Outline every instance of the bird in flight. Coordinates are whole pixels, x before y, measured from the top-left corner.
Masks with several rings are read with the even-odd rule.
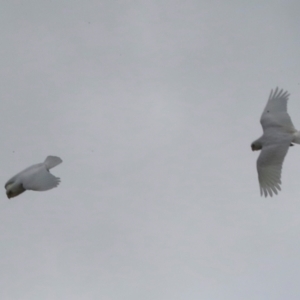
[[[63,162],[60,158],[55,156],[48,156],[43,163],[36,164],[29,167],[14,176],[5,184],[6,194],[8,198],[15,197],[27,190],[44,191],[57,187],[60,182],[60,179],[52,175],[48,170],[52,168]]]
[[[276,194],[281,190],[281,176],[282,164],[290,146],[294,143],[300,144],[300,132],[296,130],[287,111],[287,103],[289,96],[289,92],[277,88],[273,91],[272,89],[269,98],[260,120],[263,130],[263,135],[252,143],[251,147],[253,151],[261,150],[260,154],[257,160],[257,169],[261,195],[273,197],[273,193]]]

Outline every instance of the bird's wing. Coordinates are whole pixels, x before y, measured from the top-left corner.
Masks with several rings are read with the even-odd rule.
[[[290,117],[287,112],[287,102],[290,94],[282,89],[279,91],[278,86],[273,93],[272,89],[269,98],[260,120],[262,126],[264,130],[273,126],[277,127],[282,128],[286,131],[296,130],[295,129]]]
[[[40,164],[42,165],[37,166],[36,170],[32,169],[27,172],[28,173],[24,172],[23,171],[21,181],[23,186],[26,190],[43,191],[44,191],[57,187],[60,182],[60,179],[52,175],[46,168],[44,164]]]
[[[275,143],[277,144],[268,145],[262,148],[261,152],[257,160],[257,168],[259,180],[260,188],[261,195],[267,197],[268,193],[272,198],[273,193],[277,194],[281,190],[280,186],[281,182],[281,175],[282,165],[285,157],[288,151],[290,144],[290,139],[285,139],[281,144]]]
[[[45,164],[47,169],[49,170],[49,169],[53,168],[59,164],[63,162],[62,161],[59,157],[55,156],[49,156],[45,159],[44,164]]]

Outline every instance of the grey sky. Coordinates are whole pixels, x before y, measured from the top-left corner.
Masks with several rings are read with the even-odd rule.
[[[262,133],[259,119],[271,89],[277,86],[290,91],[289,111],[295,126],[300,130],[300,29],[298,1],[166,1],[63,1],[6,1],[1,8],[0,98],[2,155],[1,180],[4,184],[13,175],[31,164],[41,162],[49,155],[59,155],[65,162],[51,172],[63,180],[58,188],[45,193],[27,192],[9,201],[3,189],[0,213],[0,298],[6,300],[101,299],[105,300],[134,299],[153,300],[299,299],[300,236],[300,146],[291,148],[284,163],[282,192],[277,197],[261,199],[255,166],[257,155],[250,150],[250,143]]]

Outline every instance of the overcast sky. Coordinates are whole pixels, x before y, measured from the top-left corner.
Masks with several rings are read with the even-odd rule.
[[[4,300],[80,300],[84,299],[119,300],[250,300],[281,299],[298,300],[300,296],[300,146],[291,147],[284,164],[282,192],[274,198],[260,198],[256,167],[257,152],[251,152],[250,143],[262,134],[259,119],[272,88],[278,86],[291,92],[288,109],[296,127],[300,129],[300,1],[215,1],[193,0],[112,1],[106,0],[15,1],[3,1],[1,6],[0,99],[1,181],[4,185],[9,178],[31,164],[42,162],[49,155],[59,155],[64,162],[51,172],[62,179],[60,187],[47,192],[27,192],[8,201],[4,188],[0,200],[0,298]]]

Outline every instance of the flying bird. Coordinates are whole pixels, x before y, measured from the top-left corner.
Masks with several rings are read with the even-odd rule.
[[[5,184],[6,194],[8,198],[15,197],[27,190],[40,191],[45,191],[57,187],[60,182],[60,178],[53,176],[49,171],[49,169],[53,168],[63,162],[59,157],[53,156],[48,156],[43,163],[36,164],[29,167],[14,176]]]
[[[273,197],[273,193],[277,194],[281,189],[281,176],[282,164],[290,146],[294,143],[300,144],[300,132],[296,130],[287,111],[287,102],[290,94],[282,89],[280,91],[277,87],[273,93],[272,89],[269,98],[260,120],[263,130],[263,135],[252,143],[251,147],[253,151],[262,150],[257,160],[257,169],[261,195]]]

